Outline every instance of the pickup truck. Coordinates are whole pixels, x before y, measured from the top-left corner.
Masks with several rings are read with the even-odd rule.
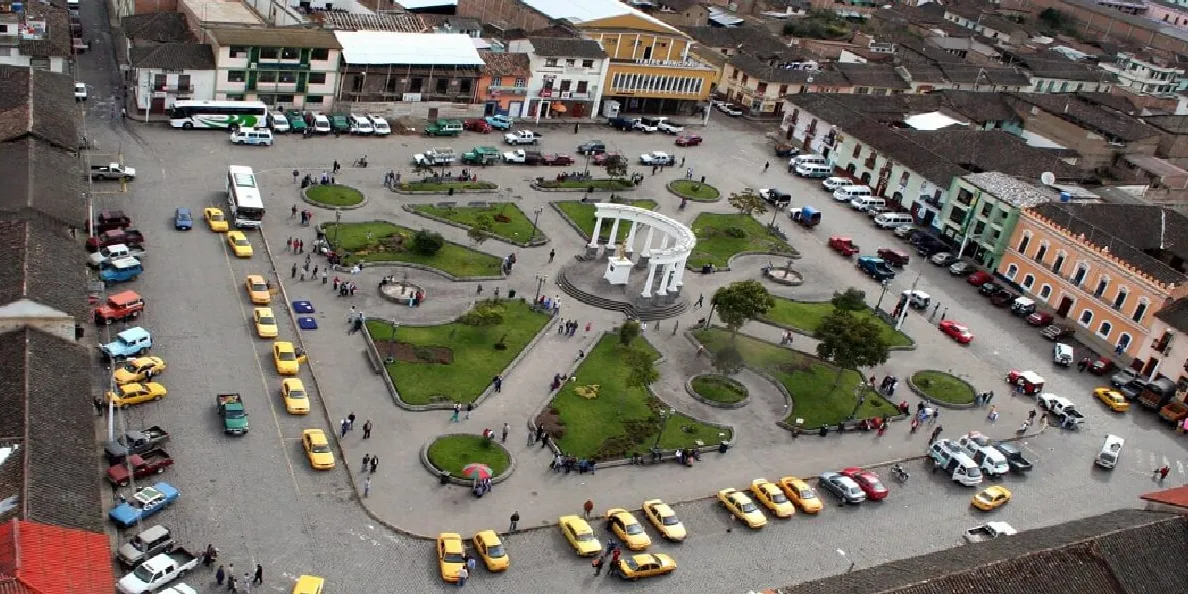
[[[511,163],[533,165],[541,164],[542,156],[539,151],[526,151],[522,149],[502,153],[502,158],[505,163]]]
[[[88,265],[93,268],[99,268],[108,261],[131,256],[138,259],[145,254],[143,247],[138,247],[134,249],[124,244],[114,244],[101,247],[95,252],[89,255],[88,260]]]
[[[828,239],[828,244],[829,248],[843,256],[848,258],[860,252],[860,247],[853,243],[852,239],[848,237],[833,236]]]
[[[135,229],[112,229],[98,234],[87,239],[85,244],[87,252],[97,252],[100,248],[120,244],[124,244],[130,249],[139,248],[143,248],[144,238],[143,234],[139,231]]]
[[[91,165],[91,180],[133,180],[136,176],[136,172],[134,168],[124,166],[118,163],[112,163],[105,165]]]
[[[496,163],[501,157],[501,153],[496,147],[488,146],[476,146],[462,155],[461,160],[462,164],[481,165],[486,165]]]
[[[1037,395],[1037,401],[1040,407],[1048,411],[1054,415],[1059,419],[1062,426],[1067,424],[1073,427],[1078,427],[1084,423],[1084,416],[1076,409],[1074,404],[1066,398],[1050,393],[1041,393]]]
[[[123,229],[131,226],[131,220],[122,210],[111,210],[109,211],[102,211],[96,215],[95,221],[86,223],[86,231],[91,231],[93,225],[95,232],[101,232],[116,229]]]
[[[882,259],[869,256],[863,256],[858,258],[856,265],[858,269],[865,273],[877,282],[881,282],[895,278],[895,272]]]
[[[412,161],[416,164],[425,165],[447,165],[453,163],[456,158],[453,149],[448,147],[435,147],[427,150],[423,153],[415,154]]]
[[[464,129],[463,122],[458,120],[440,119],[426,126],[423,133],[428,136],[459,136]]]
[[[183,576],[196,568],[201,561],[201,557],[193,554],[180,546],[167,553],[163,553],[153,557],[122,578],[118,581],[117,588],[121,594],[144,594],[161,589],[170,582]]]
[[[159,426],[153,426],[138,430],[130,430],[115,440],[106,442],[104,446],[104,453],[107,460],[110,464],[117,464],[124,460],[126,456],[149,451],[169,441],[170,437],[169,433]]]
[[[216,394],[216,408],[219,415],[223,420],[224,433],[230,435],[245,435],[249,430],[249,418],[240,394],[236,393]]]
[[[574,165],[574,158],[564,154],[550,153],[542,156],[541,163],[545,165],[554,166]]]
[[[1013,536],[1018,532],[1006,522],[992,521],[965,531],[964,536],[965,540],[970,543],[976,543],[1004,536]]]
[[[100,345],[99,350],[104,358],[115,361],[147,353],[152,345],[151,334],[140,326],[123,330],[116,335],[116,340]]]
[[[169,506],[180,497],[179,491],[170,484],[163,482],[159,482],[152,486],[143,488],[134,493],[130,500],[126,500],[121,496],[120,501],[108,514],[109,518],[121,529],[133,526],[143,521],[150,516]]]
[[[166,468],[173,465],[173,459],[164,449],[156,448],[128,456],[124,462],[112,465],[107,471],[107,477],[110,482],[118,486],[125,486],[129,484],[132,478],[139,479],[164,472]],[[131,473],[128,471],[131,466]]]
[[[783,207],[790,203],[792,198],[791,195],[776,188],[764,188],[759,190],[759,196],[769,203],[779,207]]]
[[[657,127],[660,132],[672,135],[678,135],[684,132],[684,126],[666,120],[659,123]]]
[[[166,528],[158,524],[146,529],[118,548],[116,556],[118,561],[126,567],[136,567],[145,560],[170,551],[176,546],[170,531]]]
[[[519,130],[514,132],[510,132],[504,135],[505,143],[511,145],[538,145],[541,135],[533,131],[527,130]]]

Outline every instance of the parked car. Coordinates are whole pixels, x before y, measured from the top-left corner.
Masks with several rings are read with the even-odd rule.
[[[193,222],[191,211],[187,208],[183,207],[178,207],[175,212],[175,218],[174,222],[176,230],[191,230]]]
[[[973,263],[966,261],[958,261],[949,266],[949,273],[954,276],[968,276],[976,271],[977,267]]]
[[[703,139],[699,135],[693,134],[681,134],[675,140],[675,145],[684,147],[702,145]]]
[[[604,142],[600,140],[590,140],[578,146],[577,149],[578,154],[587,155],[601,155],[606,153],[606,147]]]
[[[912,234],[917,230],[913,225],[903,225],[895,228],[892,232],[897,238],[903,239],[910,238]],[[840,178],[830,178],[833,179],[842,179]]]
[[[725,104],[720,106],[720,110],[727,115],[733,117],[738,117],[744,115],[744,110],[740,107],[733,105],[729,104]]]
[[[1036,311],[1030,314],[1026,319],[1027,323],[1032,326],[1045,327],[1051,324],[1054,319],[1053,315],[1049,313]]]
[[[466,130],[487,134],[491,132],[493,128],[485,119],[468,119],[463,122],[463,128]]]
[[[552,153],[554,154],[543,154],[540,162],[545,165],[556,166],[574,165],[574,159],[568,155]]]
[[[929,260],[935,265],[944,267],[949,266],[958,261],[959,257],[949,252],[941,252],[933,255]]]
[[[967,277],[967,283],[976,287],[982,287],[991,282],[993,278],[991,274],[985,271],[977,271]]]
[[[828,177],[821,182],[824,189],[831,193],[840,188],[854,183],[847,179],[842,177]]]
[[[890,248],[879,248],[875,254],[892,266],[901,268],[909,264],[910,256],[905,252],[901,250]]]

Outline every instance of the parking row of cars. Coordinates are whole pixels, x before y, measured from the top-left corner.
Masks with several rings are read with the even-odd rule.
[[[358,135],[370,135],[385,136],[391,134],[392,130],[386,119],[377,114],[336,113],[327,115],[320,112],[292,110],[285,112],[274,112],[269,114],[269,127],[274,133],[283,134],[291,132],[301,134],[308,130],[315,134],[325,135],[337,132]]]

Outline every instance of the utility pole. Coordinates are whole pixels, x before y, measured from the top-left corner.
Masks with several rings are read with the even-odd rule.
[[[906,319],[907,313],[910,308],[911,298],[912,295],[916,289],[921,276],[919,272],[909,290],[908,298],[901,309],[900,315],[896,323],[895,330],[900,331]]]

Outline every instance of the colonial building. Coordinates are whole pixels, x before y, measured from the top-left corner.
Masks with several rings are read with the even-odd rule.
[[[506,115],[517,117],[523,113],[528,97],[529,80],[532,76],[529,54],[521,52],[498,52],[484,51],[478,53],[485,64],[478,80],[478,88],[476,94],[476,102],[484,104],[484,115]]]
[[[983,172],[954,178],[949,191],[949,200],[944,206],[939,220],[941,233],[958,244],[958,254],[992,269],[997,267],[1012,235],[1021,210],[1061,198],[1055,190],[1038,184],[1033,184],[1000,172]]]
[[[484,64],[470,36],[463,34],[407,33],[375,31],[334,31],[334,35],[342,45],[342,85],[337,93],[341,100],[355,102],[456,103],[470,104],[475,100],[480,74]]]
[[[293,29],[224,28],[207,30],[206,35],[212,46],[216,61],[215,99],[240,100],[259,100],[279,108],[301,108],[317,111],[331,108],[337,87],[340,45],[331,31],[318,29]]]
[[[14,8],[18,3],[7,0],[0,0],[0,45],[7,49],[0,53],[0,64],[27,67],[61,73],[68,72],[73,53],[70,23],[66,9],[43,2],[19,2],[20,10]]]
[[[1130,92],[1141,95],[1161,95],[1174,94],[1184,89],[1188,82],[1185,76],[1185,68],[1171,63],[1164,59],[1145,58],[1144,56],[1127,52],[1118,52],[1115,56],[1113,62],[1104,62],[1100,64],[1101,69],[1116,77],[1119,81],[1118,86]]]
[[[166,113],[179,100],[211,100],[215,98],[216,74],[214,55],[210,44],[169,43],[134,47],[129,54],[137,110],[141,112],[148,110],[152,113]]]
[[[531,75],[528,81],[527,97],[518,116],[537,118],[548,118],[564,116],[581,117],[590,117],[597,114],[596,108],[600,103],[608,71],[609,59],[606,53],[598,43],[590,39],[549,37],[536,37],[512,41],[509,45],[509,51],[526,52],[529,64],[528,69]]]
[[[1011,93],[1007,99],[1023,122],[1023,128],[1030,133],[1043,137],[1060,146],[1074,150],[1081,155],[1078,165],[1084,169],[1090,170],[1111,165],[1118,154],[1154,155],[1161,138],[1159,131],[1131,115],[1116,110],[1106,105],[1094,102],[1081,95],[1036,93]]]
[[[1160,372],[1173,378],[1182,376],[1183,360],[1161,365],[1172,339],[1163,340],[1167,326],[1156,328],[1155,316],[1165,307],[1188,296],[1188,286],[1185,263],[1188,258],[1188,218],[1173,211],[1154,206],[1122,204],[1084,204],[1051,202],[1026,209],[1021,215],[997,270],[1053,309],[1057,316],[1071,320],[1088,345],[1099,345],[1103,354],[1121,356],[1120,365],[1131,366],[1148,376]],[[1180,325],[1178,314],[1168,314],[1175,325]]]

